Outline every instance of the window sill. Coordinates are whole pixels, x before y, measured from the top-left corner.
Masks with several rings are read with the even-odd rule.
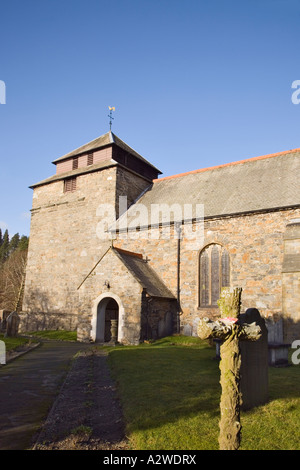
[[[198,306],[197,309],[198,310],[215,309],[218,309],[219,308],[218,305],[211,305],[207,306]]]

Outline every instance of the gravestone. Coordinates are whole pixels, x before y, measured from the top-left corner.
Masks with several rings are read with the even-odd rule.
[[[19,322],[20,324],[20,318],[16,311],[10,313],[6,320],[6,332],[5,336],[9,337],[13,337],[17,336],[18,332]]]
[[[0,341],[0,365],[5,365],[6,363],[6,346],[4,342],[5,341]]]
[[[256,406],[262,405],[268,401],[268,333],[265,321],[261,316],[259,312],[256,308],[251,308],[239,316],[241,325],[254,323],[260,327],[261,331],[261,338],[254,342],[242,341],[240,343],[241,355],[241,389],[242,397],[241,410],[248,410]]]
[[[172,335],[173,329],[173,317],[171,312],[166,312],[166,313],[163,318],[160,319],[158,323],[158,337],[161,338],[163,337]]]
[[[268,336],[268,354],[269,366],[280,367],[289,366],[289,349],[291,345],[290,343],[284,343],[284,335],[283,320],[281,317],[279,320],[275,321],[269,318],[267,322]]]
[[[5,332],[6,330],[6,321],[8,316],[10,315],[11,311],[9,310],[0,310],[0,330],[1,332]]]

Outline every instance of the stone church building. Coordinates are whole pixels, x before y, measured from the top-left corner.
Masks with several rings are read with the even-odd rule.
[[[242,311],[252,307],[257,308],[270,324],[283,320],[285,341],[300,339],[300,148],[161,178],[161,171],[112,133],[108,133],[55,160],[56,174],[31,186],[33,193],[30,239],[21,318],[22,331],[63,328],[71,331],[84,326],[91,340],[103,343],[112,340],[111,323],[115,319],[117,340],[126,344],[137,344],[144,340],[180,332],[187,335],[195,335],[199,318],[206,316],[216,318],[219,314],[217,303],[223,286],[242,287]]]

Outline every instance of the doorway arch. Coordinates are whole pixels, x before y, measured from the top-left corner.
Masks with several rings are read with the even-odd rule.
[[[117,320],[116,341],[120,342],[123,337],[123,324],[124,310],[121,302],[118,296],[112,293],[107,293],[100,296],[95,300],[93,306],[92,327],[91,336],[93,341],[103,343],[108,342],[112,339],[111,332],[111,320]]]

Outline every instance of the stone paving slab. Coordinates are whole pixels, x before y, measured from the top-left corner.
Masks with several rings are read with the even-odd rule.
[[[128,450],[128,443],[125,430],[125,424],[121,405],[116,392],[116,386],[111,376],[107,360],[107,350],[95,348],[80,352],[73,361],[68,374],[41,430],[32,449],[35,450]]]
[[[25,450],[30,448],[35,435],[46,418],[52,404],[57,396],[67,374],[72,358],[77,352],[91,346],[80,343],[74,342],[50,341],[41,343],[39,347],[5,365],[0,368],[0,450]]]

